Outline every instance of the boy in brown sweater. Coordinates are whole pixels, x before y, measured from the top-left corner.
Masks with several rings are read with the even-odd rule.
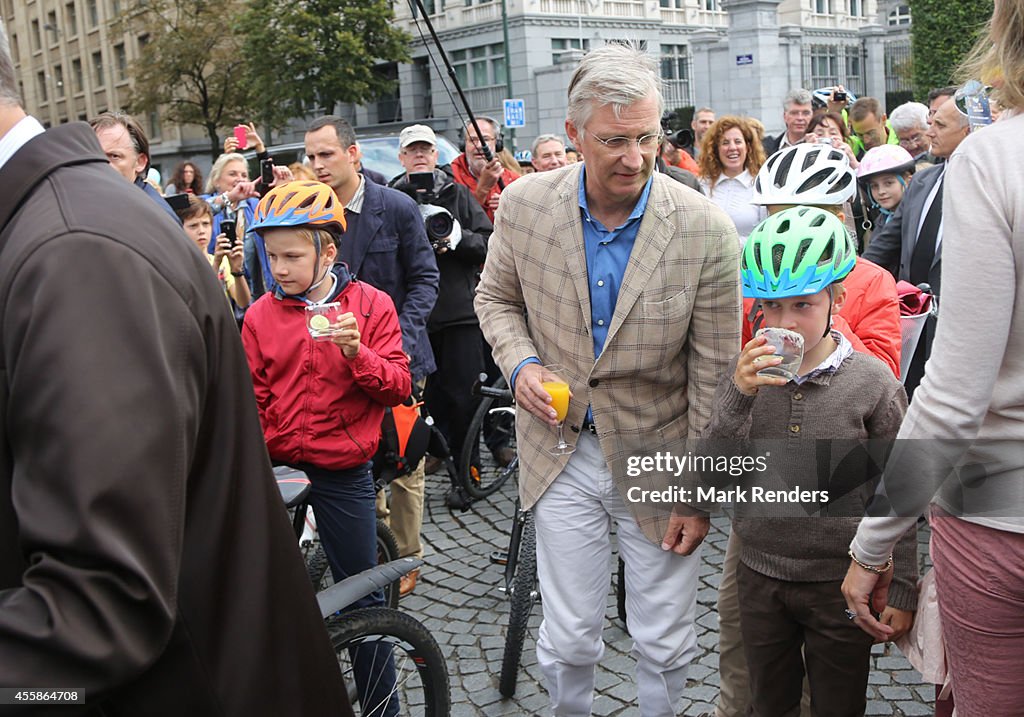
[[[904,390],[888,368],[875,357],[853,351],[847,339],[831,328],[831,316],[839,311],[846,295],[841,280],[852,270],[857,256],[843,223],[826,210],[806,206],[787,209],[763,221],[748,238],[742,265],[744,294],[762,301],[766,325],[800,333],[804,343],[803,361],[791,379],[757,373],[783,361],[761,335],[749,341],[717,388],[712,417],[704,436],[710,440],[777,441],[771,472],[791,481],[794,475],[814,476],[806,458],[814,456],[815,440],[849,444],[862,440],[895,438],[907,404]],[[849,562],[846,551],[872,490],[870,484],[860,484],[861,475],[842,461],[827,478],[830,487],[843,486],[845,494],[820,509],[830,517],[750,517],[751,511],[738,504],[732,528],[743,539],[738,576],[742,636],[750,674],[753,715],[763,717],[798,714],[805,668],[810,685],[812,714],[838,717],[864,715],[871,640],[845,616],[840,586]],[[897,550],[902,573],[896,577],[883,619],[901,634],[911,627],[916,601],[916,541],[910,530]],[[795,515],[779,506],[768,514]]]

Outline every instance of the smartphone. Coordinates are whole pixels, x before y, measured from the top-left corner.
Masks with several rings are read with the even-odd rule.
[[[268,186],[274,182],[274,161],[270,158],[261,160],[261,177],[260,181],[266,186]]]
[[[236,125],[234,128],[234,136],[238,143],[238,149],[247,149],[247,134],[248,128],[244,125]]]
[[[221,221],[220,228],[220,232],[224,234],[229,240],[232,247],[236,245],[237,241],[236,226],[236,220],[232,219],[226,219]]]
[[[180,194],[168,195],[163,198],[171,207],[176,212],[187,210],[189,206],[189,195],[186,193],[178,193]]]

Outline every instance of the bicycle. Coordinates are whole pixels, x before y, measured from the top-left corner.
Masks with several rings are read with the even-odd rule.
[[[333,584],[333,577],[330,571],[326,554],[317,536],[315,522],[311,517],[307,498],[300,502],[294,501],[294,495],[310,482],[303,471],[289,466],[282,465],[274,468],[275,477],[287,505],[293,512],[293,527],[299,539],[308,574],[315,591],[319,592]],[[396,537],[384,520],[376,519],[376,536],[378,565],[388,563],[399,559],[399,550]],[[386,606],[394,609],[398,607],[400,598],[399,580],[382,587]]]
[[[390,607],[371,607],[342,612],[345,608],[375,591],[397,584],[401,577],[422,565],[424,561],[414,558],[402,558],[369,569],[318,592],[317,599],[352,705],[360,703],[362,717],[382,717],[396,713],[400,704],[403,717],[447,717],[450,712],[450,685],[445,659],[436,641],[425,627],[414,618]],[[304,483],[294,475],[278,483],[286,507],[294,510],[293,523],[297,538],[302,535],[310,485],[307,478]],[[366,696],[368,704],[362,705],[360,695]],[[383,686],[392,686],[382,693]]]
[[[488,497],[500,489],[504,484],[518,470],[518,455],[506,465],[488,466],[480,458],[481,452],[489,449],[487,443],[507,445],[515,451],[514,411],[494,411],[494,407],[507,408],[514,404],[513,396],[504,378],[500,377],[489,386],[485,385],[486,374],[482,374],[473,389],[474,394],[481,396],[481,401],[469,425],[460,456],[458,479],[460,487],[471,499],[480,500]]]

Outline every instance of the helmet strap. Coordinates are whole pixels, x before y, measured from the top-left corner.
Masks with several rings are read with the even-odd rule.
[[[826,325],[822,338],[827,337],[831,331],[832,325],[832,310],[834,303],[834,297],[831,283],[826,287],[829,297],[829,306]]]

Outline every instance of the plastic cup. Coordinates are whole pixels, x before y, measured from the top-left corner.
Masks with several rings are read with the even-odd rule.
[[[775,347],[775,353],[765,355],[782,357],[782,363],[759,370],[757,375],[782,377],[788,380],[792,379],[799,375],[799,369],[802,362],[804,346],[803,338],[800,334],[786,329],[775,327],[769,327],[758,331],[755,336],[764,336],[769,344]]]
[[[337,301],[325,304],[317,305],[310,305],[305,307],[307,329],[313,339],[319,341],[329,341],[335,331],[330,326],[337,321],[340,314],[341,305]]]

